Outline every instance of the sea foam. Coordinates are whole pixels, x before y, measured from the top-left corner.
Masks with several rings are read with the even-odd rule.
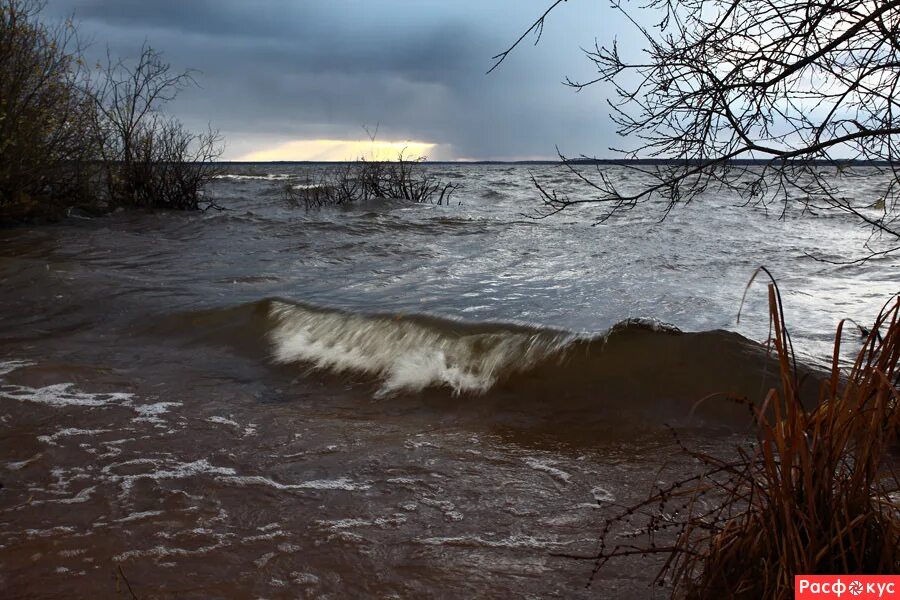
[[[382,383],[378,395],[385,396],[397,392],[416,392],[428,387],[448,387],[456,393],[484,393],[505,375],[526,370],[535,364],[557,354],[573,338],[567,334],[513,328],[478,331],[454,331],[448,325],[401,317],[375,316],[309,309],[281,302],[273,302],[269,313],[276,323],[268,335],[273,345],[273,357],[276,363],[305,363],[319,369],[335,372],[353,372],[377,376]]]

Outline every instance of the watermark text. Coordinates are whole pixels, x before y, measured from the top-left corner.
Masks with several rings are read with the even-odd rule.
[[[794,600],[820,600],[849,598],[854,600],[895,599],[900,600],[900,576],[892,575],[873,576],[853,575],[796,575],[794,581]]]

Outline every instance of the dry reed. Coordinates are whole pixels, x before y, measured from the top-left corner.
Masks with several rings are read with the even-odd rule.
[[[781,390],[771,389],[760,403],[748,403],[753,413],[757,440],[725,458],[691,450],[678,440],[681,450],[704,465],[701,474],[662,487],[658,485],[643,502],[621,508],[601,529],[599,552],[587,558],[596,561],[591,580],[612,561],[628,557],[660,557],[662,564],[654,583],[669,588],[673,597],[704,598],[792,598],[794,574],[891,574],[900,572],[900,515],[895,441],[900,428],[898,361],[900,357],[900,298],[885,304],[849,372],[842,368],[839,359],[843,321],[838,327],[829,377],[822,384],[818,405],[805,408],[800,400],[798,377],[777,284],[769,284],[769,308],[774,349],[781,375]]]

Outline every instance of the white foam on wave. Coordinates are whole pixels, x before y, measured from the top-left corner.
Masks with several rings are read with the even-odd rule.
[[[241,428],[240,424],[230,419],[223,417],[217,416],[213,416],[206,419],[209,422],[222,425],[226,425],[239,429]]]
[[[0,398],[46,405],[56,407],[100,407],[112,405],[130,406],[134,394],[122,392],[112,392],[92,393],[76,390],[73,383],[61,383],[36,388],[25,386],[7,384],[0,386]]]
[[[139,422],[147,422],[159,425],[164,424],[161,416],[174,407],[182,406],[181,402],[160,402],[145,404],[135,404],[135,395],[129,392],[89,392],[79,389],[71,382],[57,383],[39,387],[2,383],[2,376],[27,366],[33,366],[35,362],[24,360],[0,361],[0,400],[8,400],[38,404],[56,408],[68,408],[77,407],[90,409],[115,407],[132,409],[138,415],[132,421]],[[89,430],[63,429],[52,435],[38,437],[40,441],[52,444],[61,436],[86,435],[104,433],[110,430]]]
[[[164,511],[156,511],[152,510],[150,511],[144,511],[132,513],[124,517],[115,520],[116,523],[128,523],[158,516],[162,515]]]
[[[318,520],[314,522],[324,528],[334,531],[365,527],[376,527],[384,529],[400,527],[407,522],[407,517],[401,513],[397,513],[389,517],[377,517],[373,519],[352,518],[332,520]]]
[[[219,481],[230,483],[241,486],[248,486],[259,485],[271,487],[280,490],[309,489],[322,490],[338,490],[351,491],[366,490],[372,486],[367,483],[355,482],[347,478],[341,478],[330,480],[315,480],[302,482],[295,484],[283,484],[262,476],[231,476],[227,477],[218,477]]]
[[[56,536],[62,534],[72,534],[77,530],[71,526],[56,526],[50,528],[41,530],[37,529],[26,529],[23,533],[28,537],[32,538],[39,537],[43,538],[44,537]]]
[[[43,443],[54,445],[58,439],[62,437],[83,436],[90,436],[105,433],[112,431],[108,429],[97,429],[93,430],[74,428],[63,428],[50,435],[37,436],[37,440]]]
[[[570,541],[565,542],[554,539],[542,539],[522,534],[515,534],[504,538],[494,539],[483,536],[473,535],[421,538],[412,541],[426,545],[474,547],[517,549],[525,548],[530,549],[545,549],[566,546],[574,543]]]
[[[123,562],[132,558],[150,557],[158,560],[159,559],[170,557],[187,557],[207,554],[213,551],[229,545],[229,543],[220,541],[213,544],[193,549],[177,548],[169,547],[160,545],[146,550],[130,550],[113,557],[113,561]]]
[[[32,361],[24,360],[10,360],[8,361],[0,361],[0,377],[22,368],[35,365]]]
[[[36,500],[31,500],[28,504],[34,506],[46,504],[75,504],[87,502],[97,489],[97,486],[90,486],[81,490],[73,496],[64,498]]]
[[[141,458],[106,465],[101,471],[109,481],[119,483],[124,493],[128,493],[136,481],[147,479],[155,481],[191,478],[200,475],[211,475],[222,476],[235,475],[236,471],[229,467],[218,467],[211,464],[205,458],[190,462],[181,462],[165,459]],[[133,467],[137,465],[148,465],[151,470],[143,472],[130,474],[119,474],[114,471],[122,467]]]
[[[131,406],[134,394],[123,392],[102,392],[94,393],[86,392],[76,389],[74,383],[60,383],[37,387],[2,383],[0,387],[0,398],[24,402],[29,402],[51,406],[60,407],[78,406],[87,407],[100,407],[114,404],[125,406]],[[7,360],[0,362],[0,381],[10,373],[37,364],[30,360]]]
[[[217,416],[211,416],[206,419],[207,422],[231,427],[237,430],[245,437],[256,434],[257,430],[257,425],[253,423],[244,426],[233,420],[225,417]]]
[[[136,405],[132,407],[139,416],[131,420],[135,422],[145,422],[160,425],[164,424],[164,420],[159,416],[169,412],[169,408],[183,406],[181,402],[158,402],[153,404]]]
[[[447,500],[441,500],[427,496],[423,496],[418,499],[420,503],[439,510],[443,513],[446,520],[451,521],[461,521],[464,517],[462,513],[458,511],[453,503]]]
[[[270,334],[274,361],[283,364],[298,362],[310,364],[315,368],[339,373],[347,371],[377,376],[383,384],[377,395],[384,396],[400,391],[417,392],[431,386],[449,387],[456,393],[482,393],[490,389],[502,376],[525,371],[541,360],[555,354],[572,339],[562,334],[507,330],[485,332],[455,333],[407,319],[310,310],[286,303],[274,302],[269,312],[276,323]]]
[[[286,173],[269,173],[267,174],[257,175],[235,174],[219,174],[214,176],[215,179],[248,180],[257,180],[280,181],[289,179],[293,177],[293,175]]]
[[[43,453],[39,453],[34,456],[28,459],[21,461],[6,462],[5,466],[6,469],[12,471],[16,471],[20,470],[43,456]]]
[[[598,503],[603,502],[615,502],[615,496],[608,490],[602,487],[598,486],[591,489],[591,494]]]
[[[552,477],[568,484],[572,476],[570,474],[556,467],[554,461],[542,460],[530,457],[523,460],[527,465],[533,469],[544,472]]]

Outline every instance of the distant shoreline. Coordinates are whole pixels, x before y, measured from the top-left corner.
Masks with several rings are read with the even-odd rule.
[[[551,165],[574,164],[583,165],[644,166],[682,164],[686,162],[673,159],[573,159],[568,161],[548,160],[498,161],[494,160],[474,161],[422,161],[427,165],[445,165],[454,166],[477,165]],[[215,164],[228,166],[277,165],[343,165],[358,162],[354,160],[344,161],[216,161]],[[805,165],[836,166],[881,167],[889,167],[895,164],[888,161],[872,161],[848,159],[844,160],[836,159],[835,160],[787,161]],[[769,159],[736,159],[728,162],[734,165],[760,166],[780,161]],[[691,165],[700,161],[686,161]]]

